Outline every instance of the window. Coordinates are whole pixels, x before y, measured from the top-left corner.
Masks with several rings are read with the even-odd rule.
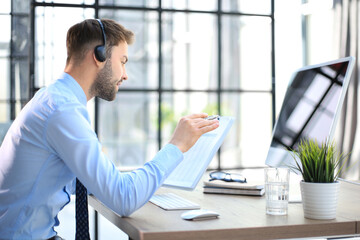
[[[29,21],[30,19],[28,10],[30,5],[29,2],[16,0],[8,0],[3,2],[0,11],[0,19],[2,23],[2,33],[0,37],[0,77],[2,80],[0,83],[0,122],[7,122],[14,119],[17,114],[28,100],[30,93],[28,82],[29,70],[28,64],[29,60],[28,52],[29,50]]]
[[[339,29],[340,23],[336,22],[335,13],[336,15],[335,9],[336,1],[330,0],[323,0],[319,1],[313,0],[305,0],[301,7],[301,11],[303,18],[304,28],[305,30],[303,35],[306,47],[304,57],[305,65],[315,64],[336,59],[339,53],[339,47],[335,34]]]

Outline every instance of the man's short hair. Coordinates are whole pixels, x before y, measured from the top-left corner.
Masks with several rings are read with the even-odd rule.
[[[94,19],[88,19],[74,25],[68,30],[67,35],[66,43],[67,51],[67,58],[66,63],[68,64],[71,60],[78,63],[82,61],[85,55],[89,50],[93,51],[96,46],[105,44],[103,42],[102,31],[100,25],[98,21]],[[112,47],[117,45],[122,42],[125,42],[130,45],[134,42],[134,33],[115,21],[110,19],[101,19],[106,37],[106,53],[107,57],[111,57]]]

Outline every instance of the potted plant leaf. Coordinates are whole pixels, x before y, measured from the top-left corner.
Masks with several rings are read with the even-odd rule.
[[[320,144],[315,140],[305,139],[300,142],[297,150],[292,151],[295,162],[295,166],[290,168],[301,173],[303,179],[300,183],[301,193],[304,213],[304,217],[314,219],[332,219],[336,218],[336,213],[340,184],[338,178],[350,154],[340,154],[336,152],[334,142],[330,142],[326,141]]]

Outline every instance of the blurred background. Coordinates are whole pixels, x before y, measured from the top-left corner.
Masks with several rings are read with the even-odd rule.
[[[107,102],[100,99],[94,99],[88,103],[94,129],[97,133],[107,156],[122,170],[130,170],[141,166],[152,158],[161,147],[166,144],[181,116],[197,112],[204,112],[236,117],[235,123],[217,155],[210,164],[209,169],[263,168],[271,137],[273,124],[280,109],[287,85],[293,71],[303,66],[315,64],[351,55],[358,58],[358,1],[324,0],[32,0],[2,0],[0,11],[1,30],[0,39],[0,143],[8,127],[22,108],[37,90],[53,82],[64,70],[66,58],[66,31],[74,24],[88,18],[109,18],[117,21],[136,34],[136,42],[129,47],[129,61],[127,65],[128,80],[122,84],[115,101]],[[357,129],[358,60],[354,72],[337,130],[336,140],[341,151],[352,152],[351,163],[356,162],[344,177],[350,179],[359,179],[359,157]],[[91,211],[90,219],[92,239],[129,239],[123,233],[101,216]],[[62,225],[57,230],[60,236],[67,239],[74,239],[74,206],[73,201],[58,215]]]

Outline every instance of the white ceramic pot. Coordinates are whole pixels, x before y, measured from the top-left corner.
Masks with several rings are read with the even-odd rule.
[[[304,213],[304,217],[312,219],[336,219],[336,214],[339,192],[340,186],[340,182],[328,183],[313,183],[301,181],[300,183],[302,199]]]

